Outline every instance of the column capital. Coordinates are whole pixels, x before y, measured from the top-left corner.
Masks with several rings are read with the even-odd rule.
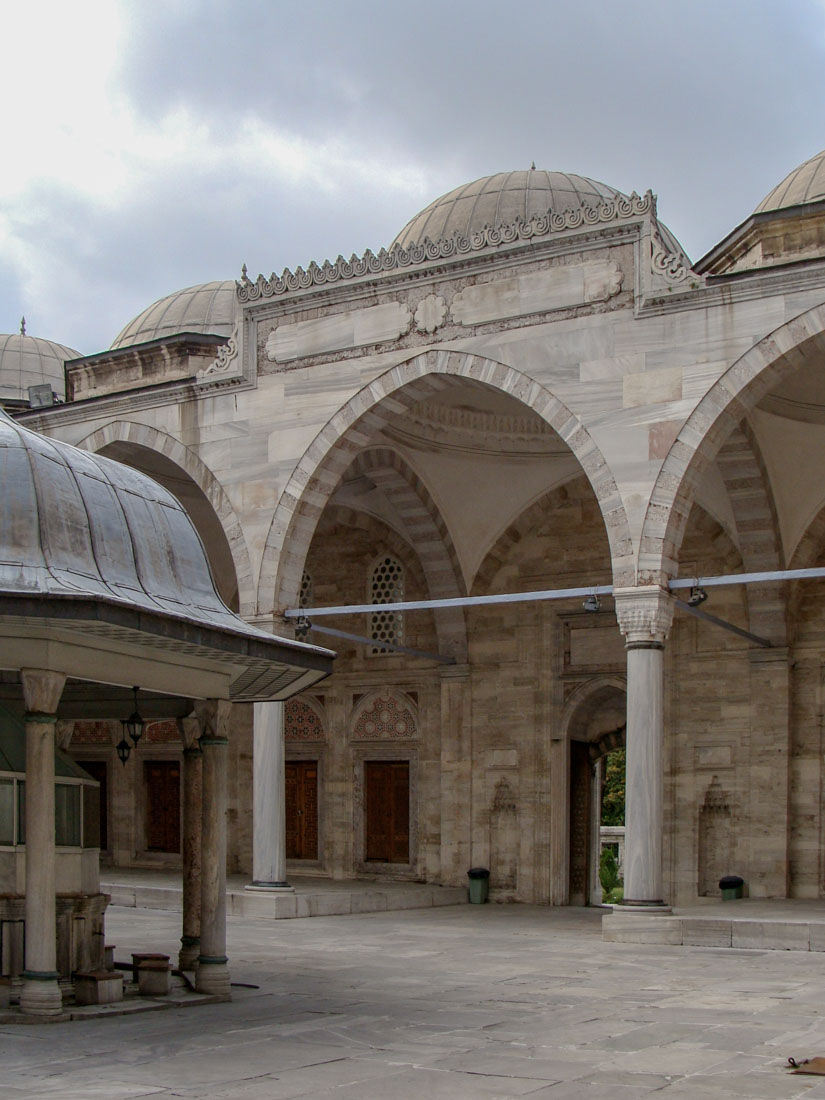
[[[55,715],[62,693],[66,678],[64,674],[48,670],[24,668],[20,670],[21,679],[26,711],[38,715]]]
[[[614,589],[615,611],[619,626],[627,647],[649,644],[662,647],[672,624],[674,609],[673,597],[664,589],[654,585]]]

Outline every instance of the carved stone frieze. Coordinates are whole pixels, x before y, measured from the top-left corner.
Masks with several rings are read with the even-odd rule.
[[[668,251],[655,224],[651,233],[651,270],[654,275],[660,277],[668,286],[678,286],[689,281],[694,282],[698,285],[704,283],[704,279],[691,269],[689,262],[684,253]]]
[[[627,198],[621,198],[558,213],[550,211],[525,221],[519,218],[504,226],[487,227],[467,237],[457,234],[450,238],[433,241],[427,239],[408,248],[396,245],[390,250],[381,249],[377,254],[368,249],[361,258],[354,255],[348,261],[341,256],[333,263],[326,261],[321,265],[312,262],[305,271],[301,266],[293,272],[286,268],[280,277],[273,273],[268,279],[261,275],[254,282],[244,275],[235,285],[239,302],[246,303],[366,276],[401,270],[419,264],[458,258],[484,249],[500,247],[549,236],[560,232],[624,221],[655,212],[655,198],[649,190],[643,197],[633,193]]]
[[[283,363],[300,358],[395,340],[407,332],[412,322],[411,312],[404,303],[392,302],[338,314],[297,322],[282,323],[270,333],[266,343],[267,358],[271,361]]]
[[[198,380],[213,380],[224,377],[233,376],[240,373],[238,366],[239,346],[239,327],[236,326],[228,342],[220,347],[214,360],[206,367],[199,371],[196,376]]]
[[[414,316],[415,326],[418,331],[431,334],[443,323],[447,313],[447,306],[444,298],[431,293],[420,302]]]
[[[622,270],[613,262],[591,261],[574,265],[564,265],[496,281],[468,286],[455,295],[451,307],[451,318],[464,326],[578,306],[592,302],[605,301],[619,292],[623,278]]]

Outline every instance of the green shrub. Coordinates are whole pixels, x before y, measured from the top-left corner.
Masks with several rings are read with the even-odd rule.
[[[605,847],[602,851],[600,859],[599,876],[600,883],[602,888],[603,896],[610,894],[619,884],[620,878],[616,858],[613,852],[609,847]]]

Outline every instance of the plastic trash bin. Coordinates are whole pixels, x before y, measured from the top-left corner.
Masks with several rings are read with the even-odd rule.
[[[719,887],[721,891],[723,901],[735,900],[743,898],[744,880],[739,876],[731,875],[721,877],[719,883]]]
[[[488,898],[490,871],[485,868],[472,868],[467,872],[469,881],[469,901],[473,904],[482,904],[486,902]]]

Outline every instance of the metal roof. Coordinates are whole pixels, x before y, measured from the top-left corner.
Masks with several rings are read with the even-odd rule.
[[[294,680],[304,686],[331,672],[331,651],[269,634],[248,624],[222,603],[212,579],[203,545],[180,501],[149,477],[115,461],[40,435],[0,411],[0,636],[8,639],[0,665],[9,668],[11,640],[25,619],[29,636],[43,639],[49,630],[60,632],[68,645],[70,631],[80,629],[99,650],[107,647],[152,650],[157,661],[166,653],[195,666],[222,667],[232,683],[233,699],[284,698]],[[183,685],[180,694],[198,695]],[[78,675],[75,661],[67,672]]]

